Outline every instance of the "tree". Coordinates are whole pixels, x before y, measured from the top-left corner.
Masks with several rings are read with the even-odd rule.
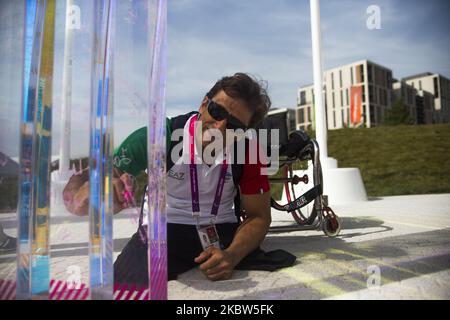
[[[398,98],[394,103],[391,108],[391,109],[386,110],[385,115],[384,124],[392,126],[399,125],[412,124],[413,122],[410,116],[409,111],[407,107],[404,103],[402,98]]]

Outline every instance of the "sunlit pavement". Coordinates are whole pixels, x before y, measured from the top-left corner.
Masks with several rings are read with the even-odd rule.
[[[208,281],[199,270],[195,269],[180,275],[177,281],[169,281],[169,299],[450,299],[450,194],[439,195],[398,196],[373,199],[371,201],[331,207],[342,218],[343,228],[340,235],[335,238],[326,237],[321,231],[303,231],[269,234],[263,245],[264,250],[284,249],[298,256],[295,266],[274,272],[250,271],[236,271],[231,280],[215,282]],[[51,278],[65,281],[71,274],[68,267],[73,266],[79,269],[82,282],[88,283],[88,263],[87,252],[88,226],[86,218],[72,217],[58,217],[52,219],[51,238]],[[114,249],[116,257],[136,228],[135,210],[129,210],[114,217]],[[15,254],[0,254],[0,278],[15,279]],[[8,234],[15,235],[15,214],[0,214],[0,221]],[[273,225],[287,225],[295,223],[291,216],[273,211]]]
[[[275,272],[243,271],[236,271],[232,280],[220,282],[212,282],[205,280],[203,274],[197,270],[193,270],[180,276],[178,280],[169,283],[169,295],[171,299],[450,299],[450,195],[403,196],[380,198],[365,202],[331,207],[342,218],[343,228],[339,237],[329,238],[319,231],[303,231],[269,235],[262,247],[267,250],[284,249],[298,256],[297,263],[292,267]],[[273,212],[273,225],[293,224],[293,218],[277,212]]]

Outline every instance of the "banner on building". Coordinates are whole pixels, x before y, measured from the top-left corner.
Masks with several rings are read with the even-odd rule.
[[[352,125],[357,125],[361,123],[362,117],[362,87],[360,86],[352,86],[350,92],[351,96],[350,107],[350,120]]]

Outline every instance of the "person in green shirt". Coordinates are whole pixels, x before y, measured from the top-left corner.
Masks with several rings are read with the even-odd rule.
[[[260,174],[261,164],[244,164],[236,185],[228,176],[225,180],[217,218],[217,234],[222,246],[201,247],[202,234],[198,233],[192,215],[194,203],[189,182],[189,165],[175,165],[171,158],[168,162],[167,213],[168,222],[167,227],[168,259],[169,279],[175,279],[177,275],[198,265],[209,280],[222,280],[230,278],[234,269],[248,269],[273,270],[293,264],[296,258],[291,255],[266,255],[259,247],[268,232],[271,220],[268,177]],[[270,99],[260,83],[245,73],[237,73],[232,76],[224,77],[217,82],[203,99],[198,111],[177,117],[171,120],[181,122],[180,128],[186,129],[194,119],[201,121],[201,131],[194,137],[203,150],[211,143],[211,139],[206,138],[209,129],[216,129],[221,132],[226,145],[226,129],[252,129],[264,119],[271,104]],[[123,193],[131,175],[136,175],[147,168],[147,128],[141,128],[132,133],[117,149],[114,158],[114,213],[119,212],[129,206]],[[137,231],[115,262],[115,277],[118,282],[126,282],[134,284],[145,284],[147,280],[147,249]],[[82,174],[71,177],[64,191],[64,201],[68,210],[77,215],[87,215],[89,200],[89,173],[85,169]],[[215,198],[216,187],[220,181],[220,164],[215,171],[208,172],[208,167],[199,167],[200,205],[201,217],[209,215],[210,205]],[[239,190],[240,207],[246,210],[242,222],[238,222],[232,214],[235,189]],[[167,146],[171,145],[170,134],[172,127],[167,119]],[[235,177],[238,167],[232,165],[227,169],[230,176]]]

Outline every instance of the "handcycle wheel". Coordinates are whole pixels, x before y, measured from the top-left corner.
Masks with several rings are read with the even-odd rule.
[[[317,217],[316,204],[317,199],[316,199],[306,206],[300,209],[290,212],[295,221],[300,225],[311,225]],[[284,185],[288,203],[289,202],[296,198],[296,194],[294,188],[294,184],[290,183],[290,189],[288,181]],[[285,178],[293,178],[293,174],[292,167],[287,167],[286,165],[285,170]]]
[[[338,235],[340,233],[341,229],[341,221],[338,216],[336,216],[332,210],[328,207],[324,207],[324,212],[326,212],[326,215],[324,215],[322,225],[323,232],[328,236],[330,237],[334,237]]]

